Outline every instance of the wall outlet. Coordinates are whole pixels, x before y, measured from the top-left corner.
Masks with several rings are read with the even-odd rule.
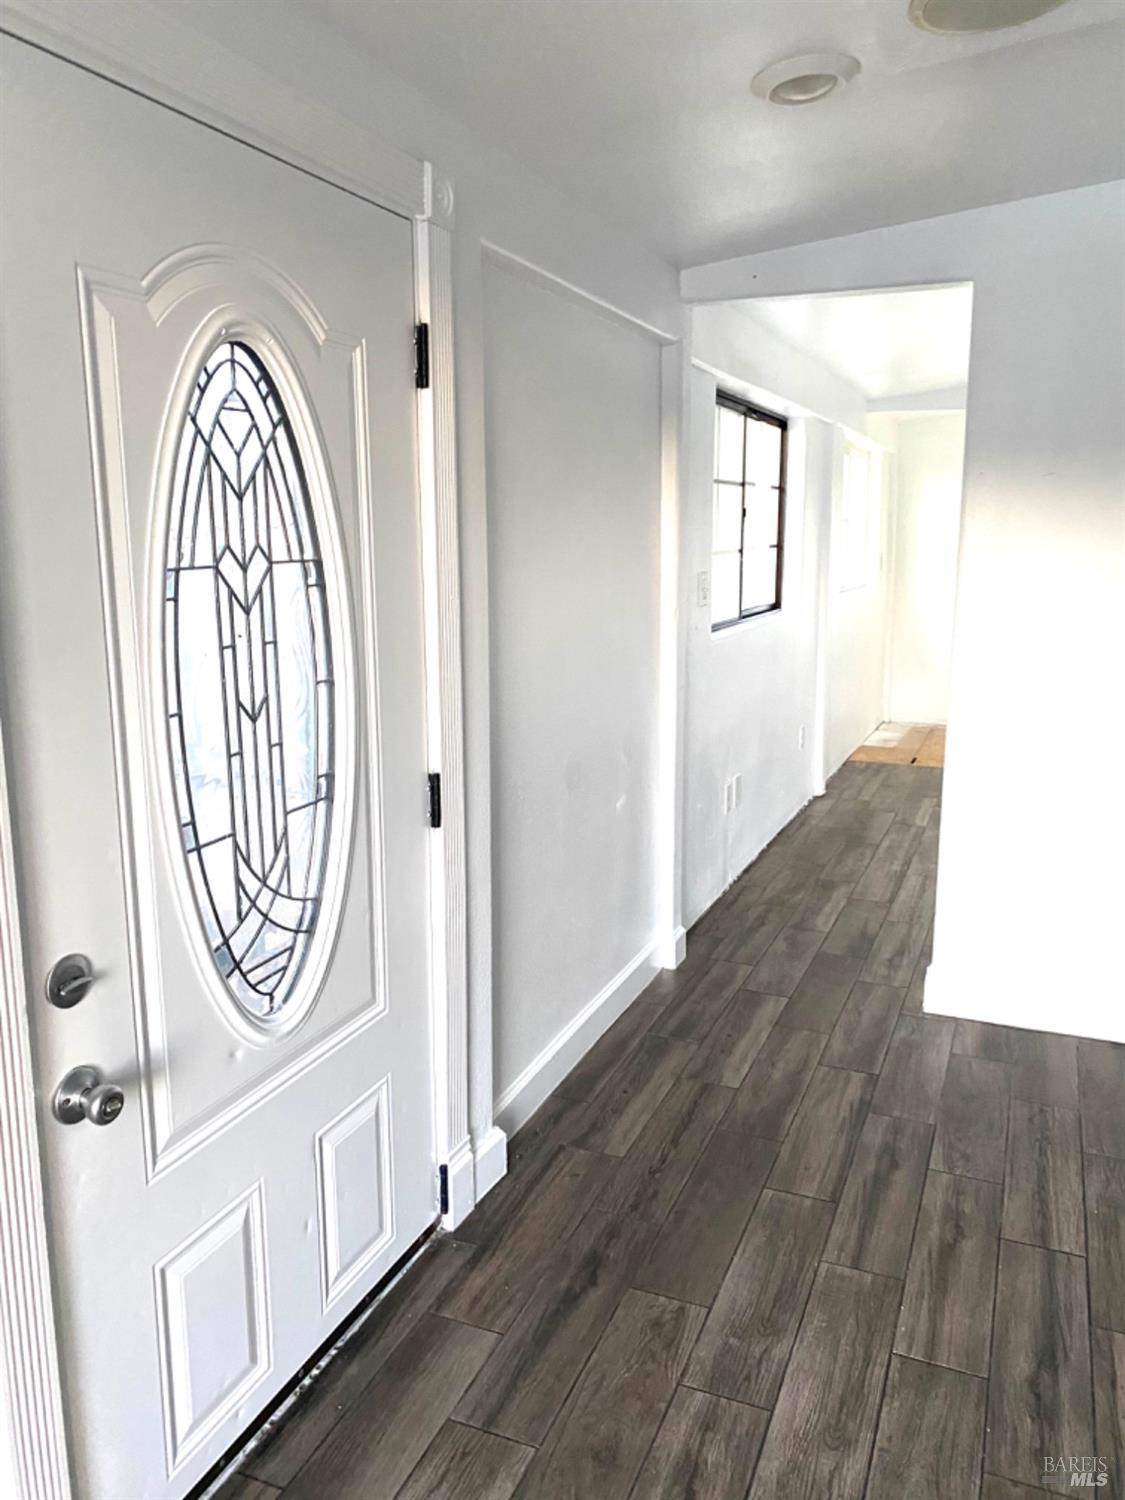
[[[696,601],[698,606],[702,607],[710,604],[710,571],[704,570],[697,573],[696,586]]]
[[[798,733],[798,749],[804,749],[806,744],[806,726],[800,725]]]

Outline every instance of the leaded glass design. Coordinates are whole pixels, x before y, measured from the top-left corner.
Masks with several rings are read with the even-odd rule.
[[[319,915],[326,872],[334,772],[332,653],[322,563],[304,467],[277,387],[251,347],[229,340],[209,354],[193,387],[175,458],[166,559],[164,646],[167,714],[179,832],[205,937],[226,987],[241,1009],[260,1022],[277,1018],[291,997]]]

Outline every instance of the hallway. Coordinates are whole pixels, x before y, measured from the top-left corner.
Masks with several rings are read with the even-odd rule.
[[[1125,1047],[921,1015],[921,982],[930,943],[942,773],[934,769],[850,762],[694,928],[685,967],[662,975],[602,1038],[512,1143],[510,1173],[455,1235],[433,1244],[221,1493],[223,1500],[423,1500],[427,1497],[616,1500],[932,1497],[936,1500],[1021,1500],[1070,1488],[1068,1475],[1044,1476],[1043,1458],[1100,1456],[1110,1476],[1104,1496],[1125,1495]]]

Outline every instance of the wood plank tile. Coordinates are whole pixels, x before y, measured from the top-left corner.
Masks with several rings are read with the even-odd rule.
[[[853,897],[844,908],[826,937],[820,952],[858,959],[865,960],[887,916],[889,907],[884,903],[857,900]]]
[[[634,1290],[627,1292],[568,1399],[548,1439],[527,1471],[518,1492],[519,1500],[560,1500],[564,1497],[596,1497],[600,1500],[626,1500],[669,1402],[705,1314],[699,1308]]]
[[[822,1056],[823,1064],[876,1074],[882,1066],[896,1027],[903,1004],[903,990],[887,985],[874,985],[861,980],[854,985]]]
[[[852,893],[854,899],[891,903],[895,895],[921,835],[921,830],[911,823],[895,820],[890,826],[865,873],[857,883]]]
[[[897,921],[890,917],[885,921],[862,968],[860,977],[868,982],[896,985],[904,988],[909,985],[932,923],[932,912],[927,908],[917,911],[908,921]]]
[[[447,1420],[394,1500],[497,1500],[510,1500],[535,1450],[502,1437]]]
[[[876,845],[864,838],[861,832],[848,831],[841,847],[822,869],[822,878],[854,885],[863,875],[874,856]]]
[[[1090,1154],[1085,1157],[1085,1189],[1091,1316],[1093,1324],[1125,1334],[1125,1161]]]
[[[611,1164],[601,1156],[567,1147],[553,1158],[535,1194],[505,1232],[487,1246],[452,1283],[438,1304],[438,1310],[448,1317],[499,1332],[506,1330],[536,1289],[550,1262],[555,1246],[572,1232],[603,1188],[611,1172]]]
[[[769,1179],[770,1188],[834,1201],[840,1196],[852,1154],[870,1102],[874,1082],[869,1075],[840,1069],[818,1067],[779,1153]]]
[[[644,1035],[653,1025],[660,1012],[652,1005],[632,1004],[611,1025],[559,1085],[557,1092],[570,1099],[589,1100],[595,1095],[615,1069],[630,1056]]]
[[[723,940],[721,935],[710,937],[698,935],[697,929],[693,929],[693,934],[688,940],[689,947],[694,946],[694,954],[686,956],[684,962],[674,969],[663,969],[658,971],[638,997],[638,1003],[662,1009],[697,981],[702,972],[717,959],[723,957],[721,950]]]
[[[819,877],[799,905],[793,919],[793,925],[826,933],[830,931],[848,901],[854,881],[834,881]]]
[[[660,1036],[685,1040],[701,1040],[712,1027],[732,996],[746,981],[752,971],[747,965],[719,960],[707,967],[698,978],[672,1001],[656,1021],[654,1029]]]
[[[942,1018],[901,1016],[898,1023],[878,1080],[872,1107],[878,1113],[901,1116],[934,1122],[941,1096],[953,1035],[954,1023]]]
[[[1125,1046],[1107,1042],[1080,1040],[1077,1045],[1080,1081],[1079,1097],[1083,1120],[1085,1150],[1125,1160]]]
[[[833,1211],[829,1203],[775,1192],[764,1190],[717,1294],[684,1377],[684,1384],[754,1405],[771,1408],[779,1390],[819,1258],[832,1221]]]
[[[787,996],[792,995],[825,937],[825,933],[789,926],[782,929],[753,969],[747,982],[747,987],[759,992]]]
[[[982,1378],[938,1366],[901,1358],[893,1355],[881,1413],[865,1500],[953,1500],[973,1500],[979,1491],[987,1386]]]
[[[909,923],[920,916],[925,927],[933,917],[936,891],[935,872],[927,868],[927,863],[916,851],[887,914],[891,923]]]
[[[895,819],[894,810],[878,808],[863,800],[848,802],[837,820],[840,826],[845,828],[849,837],[859,838],[868,845],[873,856]],[[826,878],[844,878],[836,873],[826,873],[835,869],[833,860],[825,866]],[[836,857],[842,857],[847,849],[845,845]]]
[[[759,961],[783,927],[789,924],[793,914],[793,907],[787,903],[768,903],[756,902],[748,907],[738,922],[732,923],[729,931],[720,942],[717,957],[752,967]]]
[[[395,1349],[375,1378],[285,1489],[286,1500],[323,1500],[326,1495],[362,1494],[366,1500],[390,1500],[404,1482],[497,1342],[496,1334],[426,1313]]]
[[[750,1492],[750,1500],[822,1500],[828,1496],[861,1496],[877,1421],[901,1288],[897,1281],[834,1265],[820,1266],[766,1438]]]
[[[458,1229],[458,1238],[479,1245],[487,1244],[506,1231],[530,1194],[536,1193],[552,1159],[564,1148],[564,1143],[586,1122],[586,1101],[567,1098],[556,1092],[547,1098],[536,1112],[508,1142],[508,1172],[489,1192],[481,1203]]]
[[[1007,1134],[1010,1072],[1008,1064],[954,1054],[950,1058],[937,1114],[932,1164],[934,1169],[1003,1183]]]
[[[788,1029],[776,1024],[763,1045],[758,1057],[740,1088],[726,1120],[727,1128],[752,1136],[780,1141],[786,1136],[827,1040],[822,1033]]]
[[[985,1474],[981,1494],[981,1500],[1042,1500],[1049,1493],[1043,1489],[1028,1487],[997,1476]]]
[[[242,1473],[235,1473],[216,1491],[209,1496],[209,1500],[277,1500],[282,1493],[280,1489],[260,1481]]]
[[[925,978],[930,960],[925,947],[920,955],[910,982],[903,1005],[903,1013],[908,1014],[922,1015],[923,1008]],[[932,941],[932,927],[927,942],[927,947]]]
[[[595,1211],[587,1216],[566,1245],[547,1261],[540,1287],[511,1324],[453,1413],[457,1419],[518,1441],[538,1445],[544,1439],[592,1347],[608,1323],[624,1290],[628,1287],[651,1239],[651,1227],[637,1221],[610,1218]]]
[[[1047,1489],[1070,1491],[1068,1476],[1042,1474],[1044,1455],[1088,1455],[1094,1452],[1090,1351],[1084,1264],[1081,1258],[1005,1240],[1001,1244],[990,1377],[985,1469],[990,1473]]]
[[[803,850],[797,850],[770,882],[764,893],[765,899],[771,902],[785,902],[795,914],[813,894],[819,875],[820,863],[803,858]]]
[[[741,1084],[780,1014],[789,1002],[784,997],[758,994],[750,990],[740,989],[735,994],[685,1066],[684,1076],[733,1088]]]
[[[814,803],[797,822],[804,830],[796,844],[797,856],[800,861],[810,863],[819,871],[840,851],[846,837],[845,832],[827,817],[819,814],[819,810]]]
[[[675,1393],[629,1500],[744,1500],[748,1478],[753,1471],[769,1419],[767,1411],[681,1386]]]
[[[617,1165],[596,1203],[605,1212],[662,1222],[673,1206],[699,1156],[734,1098],[734,1090],[682,1078],[674,1084],[627,1154]]]
[[[587,1122],[573,1137],[572,1144],[587,1150],[613,1156],[624,1156],[683,1070],[695,1047],[694,1043],[649,1033],[644,1036],[634,1051],[612,1074],[587,1106]]]
[[[719,1128],[705,1147],[671,1213],[660,1228],[633,1283],[640,1289],[705,1306],[711,1305],[777,1154],[776,1144]]]
[[[1093,1376],[1095,1410],[1096,1454],[1105,1459],[1109,1485],[1099,1491],[1108,1500],[1125,1498],[1125,1334],[1094,1328],[1092,1334]]]
[[[1085,1254],[1081,1148],[1079,1117],[1076,1111],[1011,1099],[1004,1191],[1003,1234],[1007,1238],[1079,1255]]]
[[[1011,1092],[1013,1096],[1034,1102],[1072,1108],[1079,1108],[1077,1053],[1077,1044],[1074,1038],[971,1021],[957,1021],[953,1049],[958,1053],[1009,1063],[1012,1069]]]
[[[461,1275],[477,1253],[474,1247],[450,1238],[435,1239],[410,1270],[378,1303],[307,1389],[283,1421],[278,1424],[240,1467],[260,1480],[284,1488],[324,1440],[397,1348],[453,1281]]]
[[[1022,1058],[1013,1066],[1012,1095],[1032,1101],[1067,1108],[1078,1108],[1080,1103],[1077,1080],[1077,1051],[1075,1038],[1028,1032],[1022,1034]]]
[[[781,1018],[784,1024],[795,1029],[815,1030],[830,1033],[840,1014],[862,966],[860,959],[838,954],[826,954],[822,951],[815,955],[786,1005]]]
[[[823,1258],[827,1261],[898,1278],[905,1277],[917,1214],[925,1182],[933,1128],[923,1122],[869,1115],[864,1122]]]
[[[1001,1189],[995,1184],[930,1171],[925,1185],[907,1277],[895,1347],[898,1353],[983,1376],[987,1376],[1001,1210]]]

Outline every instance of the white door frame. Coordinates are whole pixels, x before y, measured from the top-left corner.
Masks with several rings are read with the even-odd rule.
[[[220,96],[182,92],[184,71],[132,55],[127,27],[114,35],[112,7],[73,8],[65,22],[44,19],[31,0],[2,0],[0,29],[414,221],[416,320],[429,324],[430,388],[418,392],[428,766],[419,768],[419,817],[424,813],[424,771],[441,773],[442,825],[431,833],[431,983],[435,1149],[447,1175],[446,1229],[465,1219],[476,1202],[474,1156],[469,1127],[468,1005],[462,664],[452,289],[452,187],[430,163],[378,143],[336,115],[318,114],[314,132],[294,117],[292,95],[260,74],[239,95],[237,115]],[[28,1015],[41,986],[24,968],[9,802],[0,725],[0,1477],[14,1476],[17,1500],[69,1500],[72,1495],[52,1296]]]

